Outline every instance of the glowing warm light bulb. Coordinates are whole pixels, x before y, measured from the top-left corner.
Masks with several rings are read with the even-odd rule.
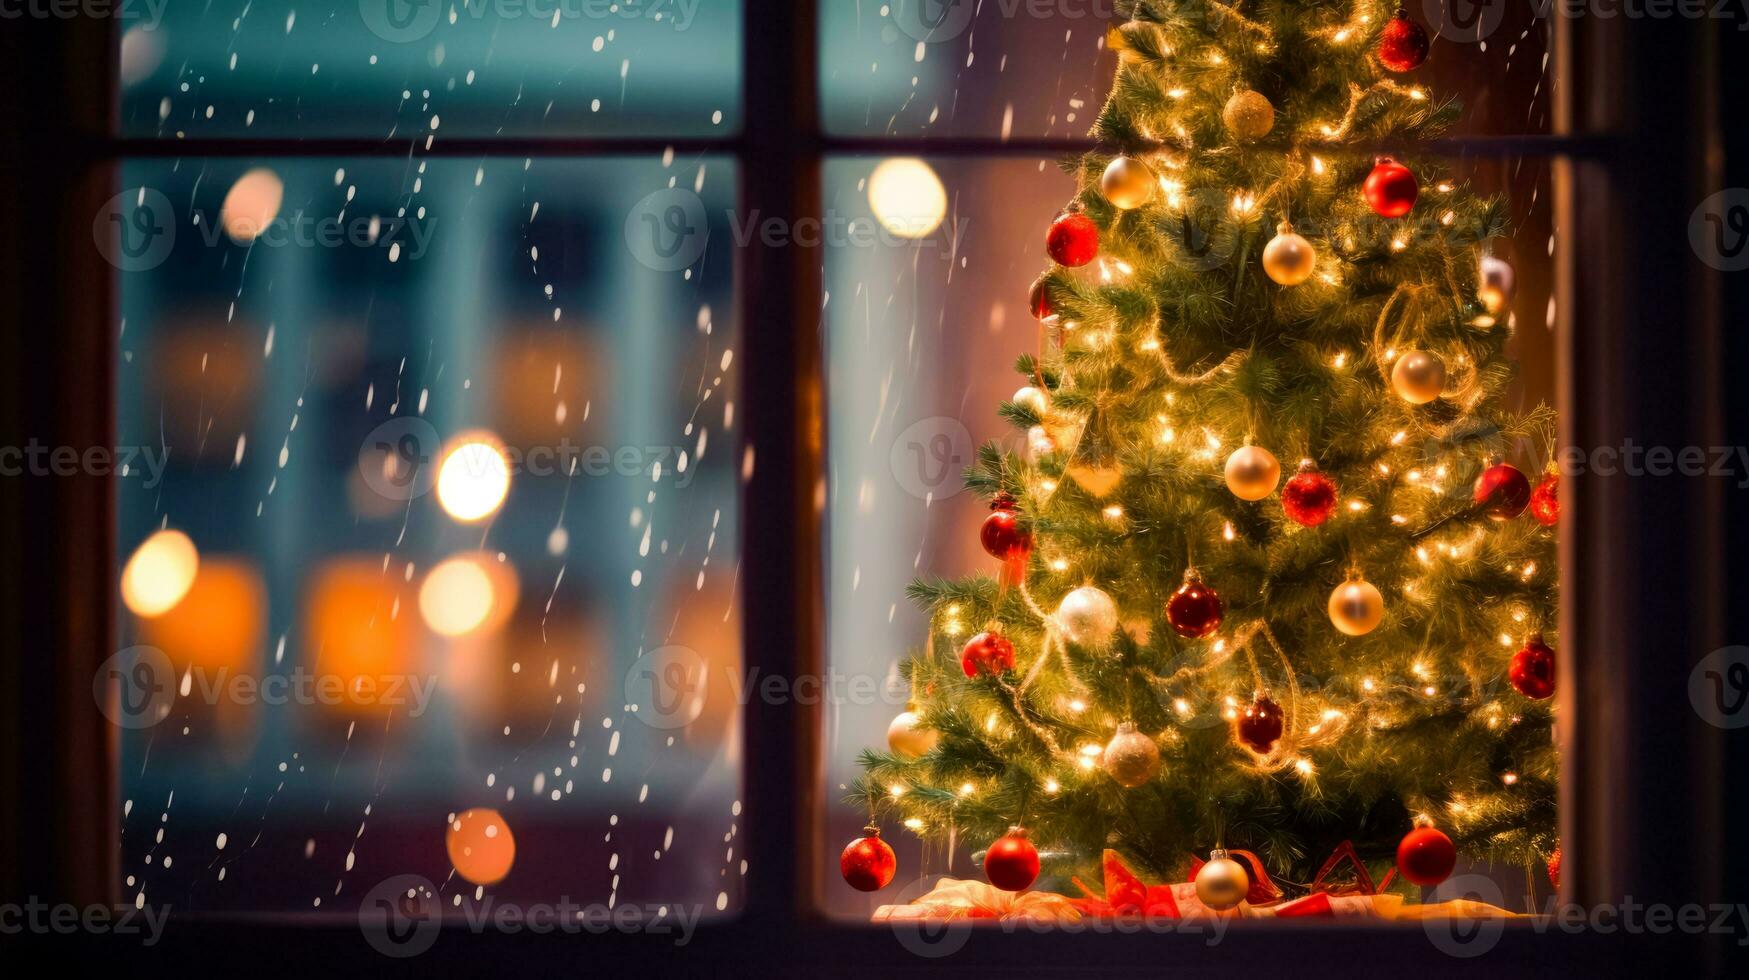
[[[220,222],[226,234],[237,244],[250,245],[277,217],[284,197],[284,183],[271,169],[256,168],[248,171],[232,186],[221,205]]]
[[[192,587],[199,565],[198,551],[190,538],[180,530],[164,529],[154,533],[139,545],[124,566],[121,581],[122,598],[127,608],[138,616],[150,618],[165,614],[182,601]]]
[[[492,580],[472,557],[454,557],[441,562],[428,572],[420,589],[418,600],[420,611],[427,625],[442,636],[459,637],[474,632],[486,622],[494,607],[494,590]]]
[[[497,810],[489,808],[473,808],[456,815],[450,822],[446,832],[446,852],[459,877],[477,885],[490,885],[502,880],[509,872],[515,860],[515,841],[507,823]]]
[[[877,166],[868,181],[868,194],[871,208],[880,224],[890,232],[904,238],[921,238],[935,232],[946,215],[947,197],[944,186],[932,168],[920,158],[895,158],[886,160]]]
[[[510,484],[510,467],[503,450],[496,440],[484,434],[476,433],[462,436],[445,452],[439,465],[436,489],[439,505],[455,520],[465,523],[480,521],[496,512],[504,502]]]

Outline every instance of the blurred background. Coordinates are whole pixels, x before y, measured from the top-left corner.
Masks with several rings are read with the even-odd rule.
[[[740,129],[741,9],[734,0],[625,3],[610,17],[579,4],[545,20],[502,5],[405,6],[332,0],[210,0],[124,29],[120,132],[149,139],[244,139],[281,150],[248,157],[151,156],[124,166],[118,220],[136,229],[174,228],[119,256],[118,443],[165,453],[163,467],[121,477],[118,565],[154,587],[121,596],[122,640],[163,649],[183,689],[167,716],[125,733],[121,819],[125,895],[186,910],[346,911],[386,876],[421,872],[457,902],[479,894],[448,851],[454,814],[488,806],[514,834],[518,856],[493,893],[510,899],[693,903],[731,914],[743,901],[738,835],[740,638],[736,518],[746,466],[735,439],[737,323],[736,246],[767,217],[736,212],[737,168],[760,164],[711,150],[580,159],[518,154],[518,136],[728,139]],[[918,1],[821,4],[820,82],[826,130],[859,145],[828,160],[822,178],[823,339],[827,354],[827,652],[822,889],[829,912],[860,919],[885,898],[852,892],[829,865],[864,817],[837,803],[861,747],[878,744],[906,698],[896,671],[925,628],[902,591],[915,574],[961,575],[988,564],[967,530],[983,512],[957,479],[977,443],[1013,437],[994,409],[1020,385],[1010,365],[1041,342],[1025,303],[1047,221],[1074,190],[1051,157],[1004,143],[1083,137],[1100,107],[1116,61],[1103,43],[1110,4],[1051,4],[1048,16],[1004,16],[1004,4],[982,4],[957,31],[919,31]],[[1518,232],[1500,251],[1517,269],[1518,408],[1554,399],[1552,160],[1473,153],[1456,144],[1452,171],[1511,199]],[[1465,101],[1459,136],[1538,134],[1549,130],[1548,25],[1515,8],[1485,44],[1437,40],[1421,82]],[[244,704],[200,694],[220,676],[293,677],[302,672],[346,685],[335,703]],[[903,876],[971,871],[967,853],[929,855],[894,830]],[[412,152],[324,159],[296,148],[312,138],[381,141]],[[444,139],[505,139],[492,157],[443,154]],[[395,681],[430,698],[391,706],[362,692]],[[880,138],[943,140],[954,152],[883,151]]]

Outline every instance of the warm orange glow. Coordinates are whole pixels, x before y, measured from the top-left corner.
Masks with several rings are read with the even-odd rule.
[[[461,878],[478,885],[491,885],[501,881],[509,872],[515,859],[515,842],[507,823],[499,812],[490,808],[475,808],[460,813],[450,822],[446,834],[446,848],[449,859]]]
[[[473,523],[491,516],[502,506],[508,492],[510,480],[509,462],[500,442],[489,433],[471,432],[460,436],[445,448],[439,466],[436,489],[440,505],[455,521]]]
[[[202,561],[187,595],[165,614],[141,623],[141,642],[162,649],[178,669],[191,666],[209,671],[227,668],[233,671],[253,670],[266,642],[267,593],[261,574],[253,563],[237,558],[219,556]]]
[[[139,545],[124,567],[121,580],[121,591],[124,604],[138,616],[150,618],[165,614],[183,600],[193,585],[199,566],[198,551],[190,538],[180,530],[166,529],[155,532]]]
[[[336,677],[343,683],[342,709],[384,713],[406,707],[405,703],[384,703],[383,692],[392,688],[403,692],[413,678],[416,623],[413,618],[411,586],[396,572],[384,571],[380,557],[337,558],[318,568],[311,577],[306,608],[305,639],[315,674]]]
[[[284,183],[271,169],[255,168],[245,173],[229,190],[221,208],[220,218],[223,229],[234,242],[244,245],[251,244],[278,215],[284,196]]]

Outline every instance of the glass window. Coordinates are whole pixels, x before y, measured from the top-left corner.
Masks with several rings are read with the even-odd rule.
[[[372,0],[310,3],[290,0],[213,0],[207,3],[139,5],[140,17],[127,19],[121,43],[121,132],[135,137],[368,138],[411,144],[454,138],[553,135],[728,135],[738,127],[741,13],[739,0]]]
[[[398,875],[422,875],[446,906],[479,899],[488,885],[494,899],[692,907],[710,916],[740,904],[738,706],[727,683],[739,666],[734,261],[728,249],[660,257],[639,243],[638,201],[664,201],[673,182],[694,191],[700,214],[728,214],[737,177],[731,157],[686,159],[188,158],[127,162],[113,216],[121,292],[117,405],[120,443],[138,448],[119,480],[123,652],[122,869],[129,899],[199,910],[353,910]]]

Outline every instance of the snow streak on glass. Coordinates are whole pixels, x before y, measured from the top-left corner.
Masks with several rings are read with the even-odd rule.
[[[122,867],[128,899],[186,910],[296,910],[353,914],[374,889],[399,874],[422,876],[453,915],[484,901],[597,903],[717,913],[739,906],[746,867],[740,853],[738,532],[737,359],[732,250],[665,235],[670,226],[726,213],[736,181],[732,160],[186,159],[127,163],[110,227],[122,298],[118,337],[118,440],[132,450],[118,478],[123,610],[110,718],[122,729]]]
[[[726,135],[738,125],[741,11],[737,0],[305,0],[212,0],[196,3],[131,3],[120,48],[121,132],[136,137],[357,137],[415,141],[453,137],[645,134]]]
[[[902,247],[833,249],[826,254],[824,311],[828,364],[828,674],[842,679],[871,678],[874,695],[829,700],[824,719],[826,857],[820,881],[832,913],[864,922],[877,906],[914,898],[938,875],[978,879],[983,875],[964,839],[924,845],[906,826],[885,825],[882,836],[897,850],[899,871],[893,886],[874,894],[853,891],[830,860],[844,843],[858,836],[868,814],[841,802],[860,771],[856,758],[867,747],[885,748],[890,725],[910,698],[899,664],[925,647],[929,623],[904,592],[913,578],[956,579],[976,574],[997,575],[997,563],[980,546],[978,528],[991,511],[961,480],[978,447],[992,441],[1015,453],[1027,453],[1027,436],[1001,417],[997,408],[1031,380],[1015,371],[1016,359],[1054,342],[1028,309],[1029,287],[1045,265],[1044,230],[1076,184],[1050,160],[989,161],[932,158],[922,162],[941,182],[947,206],[940,227]],[[1552,302],[1555,238],[1551,197],[1552,160],[1477,156],[1446,160],[1479,193],[1506,197],[1515,234],[1494,243],[1516,271],[1515,332],[1507,351],[1521,369],[1504,402],[1517,413],[1554,400],[1557,312]],[[890,209],[915,213],[921,180],[895,206],[877,173],[886,163],[876,158],[829,161],[823,178],[825,211],[848,222]],[[1102,259],[1080,271],[1108,281],[1132,273]],[[966,622],[962,639],[978,629]]]
[[[1117,58],[1107,47],[1107,30],[1126,21],[1133,0],[867,0],[821,3],[821,93],[827,129],[842,135],[1010,139],[1085,137],[1109,93]],[[1466,109],[1452,136],[1550,132],[1552,120],[1551,24],[1538,4],[1458,4],[1455,15],[1445,12],[1449,0],[1409,0],[1407,11],[1434,36],[1431,58],[1414,74],[1415,81],[1437,92],[1461,92]],[[1329,16],[1334,25],[1349,17],[1347,4],[1332,3]]]

